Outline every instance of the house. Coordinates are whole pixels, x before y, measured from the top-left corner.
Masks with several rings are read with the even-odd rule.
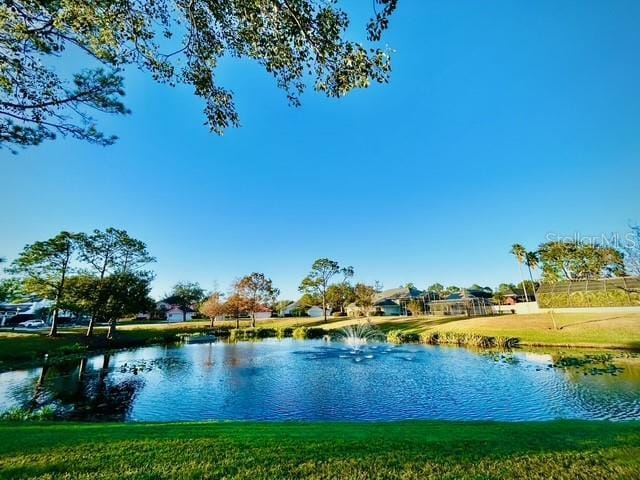
[[[451,294],[444,300],[432,301],[429,304],[429,313],[436,315],[464,315],[469,316],[488,315],[492,313],[492,302],[488,292],[465,289]]]
[[[35,318],[37,314],[45,309],[50,308],[53,302],[47,300],[33,299],[33,301],[22,303],[0,303],[0,326],[6,326],[19,323],[19,322],[30,319]],[[64,316],[64,312],[60,311],[60,316]]]
[[[316,305],[309,307],[301,305],[299,300],[288,305],[283,309],[278,314],[283,317],[292,316],[300,316],[307,315],[310,317],[321,317],[325,315],[321,306],[316,306]],[[327,315],[331,315],[331,309],[327,309]]]
[[[324,315],[324,311],[321,306],[313,306],[306,310],[307,315],[310,317],[323,317]],[[331,313],[331,309],[327,309],[326,314],[328,317]]]
[[[263,320],[271,318],[272,314],[272,310],[268,307],[263,305],[259,305],[254,313],[254,316],[256,320]]]
[[[410,315],[407,307],[408,303],[413,300],[423,301],[426,305],[428,294],[413,287],[398,287],[400,288],[388,289],[375,295],[372,310],[375,315],[393,316]],[[360,316],[366,313],[354,303],[346,307],[347,315],[352,316]]]
[[[172,305],[165,313],[167,322],[179,322],[192,320],[194,315],[195,311],[189,307],[182,308],[177,305]]]

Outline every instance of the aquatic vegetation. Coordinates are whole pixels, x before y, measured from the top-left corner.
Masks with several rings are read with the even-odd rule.
[[[462,346],[467,347],[508,349],[518,347],[519,339],[513,337],[491,336],[486,336],[473,333],[455,332],[423,332],[420,336],[420,342],[426,344],[434,345],[445,344]]]
[[[7,421],[41,421],[52,420],[56,418],[55,410],[52,406],[48,405],[35,410],[17,407],[12,408],[0,414],[0,420]]]
[[[554,368],[567,369],[573,369],[580,371],[585,375],[602,375],[607,374],[616,375],[625,369],[613,364],[614,356],[608,352],[603,354],[588,354],[580,356],[559,354],[553,356],[553,362],[550,366]]]
[[[302,326],[294,329],[292,333],[292,337],[297,340],[310,339],[319,339],[324,337],[327,333],[327,331],[321,328],[306,327]]]
[[[387,333],[386,338],[387,342],[395,344],[412,343],[417,343],[421,341],[421,338],[419,334],[410,332],[406,332],[401,330],[392,330]]]

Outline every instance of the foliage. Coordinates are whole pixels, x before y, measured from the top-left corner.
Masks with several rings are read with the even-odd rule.
[[[278,327],[276,331],[276,335],[278,338],[282,338],[289,337],[293,336],[293,327]]]
[[[339,274],[344,275],[343,284],[347,284],[347,279],[353,276],[353,267],[340,267],[339,263],[333,260],[326,258],[319,258],[312,264],[311,271],[302,281],[299,287],[299,291],[319,297],[321,301],[325,322],[327,318],[328,300],[328,293],[329,283],[332,278]]]
[[[0,414],[0,420],[13,422],[20,421],[49,421],[55,419],[55,409],[51,406],[48,405],[36,410],[33,410],[16,407],[10,409]]]
[[[614,288],[607,290],[563,292],[557,292],[539,293],[537,297],[538,304],[541,308],[596,307],[607,307],[638,306],[640,303],[640,292],[629,291],[619,288]]]
[[[233,288],[235,293],[244,299],[244,306],[251,316],[252,322],[252,326],[255,327],[255,313],[274,303],[279,293],[279,289],[275,288],[271,279],[265,276],[263,273],[254,272],[236,281]]]
[[[631,226],[631,230],[625,239],[624,251],[625,255],[625,264],[627,273],[636,276],[640,276],[640,224]]]
[[[36,145],[59,134],[66,135],[103,145],[111,144],[116,139],[100,132],[91,112],[126,115],[128,111],[122,101],[124,93],[122,72],[129,64],[147,72],[158,82],[189,85],[205,104],[204,112],[210,129],[218,133],[239,123],[231,91],[219,85],[216,74],[220,59],[225,58],[250,58],[271,74],[292,105],[296,105],[308,82],[313,82],[314,89],[331,97],[340,97],[354,89],[368,87],[371,82],[386,83],[391,69],[388,49],[374,48],[397,5],[397,0],[374,0],[379,7],[367,27],[369,46],[344,39],[350,20],[337,3],[311,0],[231,0],[222,2],[206,0],[112,0],[97,2],[74,0],[47,2],[24,0],[7,0],[0,5],[0,145]],[[79,57],[82,65],[96,65],[64,77],[60,72],[70,58]]]
[[[23,283],[17,278],[4,278],[0,280],[0,302],[19,302],[24,299],[28,294],[25,292]]]
[[[416,343],[421,339],[418,333],[404,331],[402,330],[391,330],[387,333],[386,338],[387,342],[394,344]]]
[[[408,302],[407,306],[407,310],[410,311],[413,316],[416,316],[421,315],[425,313],[425,306],[423,301],[417,299],[413,299]]]
[[[196,282],[178,282],[173,288],[170,295],[183,312],[183,320],[186,320],[186,309],[197,307],[200,302],[205,298],[205,290]]]
[[[438,297],[442,297],[444,293],[445,289],[445,288],[442,284],[438,283],[435,283],[427,287],[427,292],[432,293],[438,296]]]
[[[13,262],[10,272],[20,276],[24,281],[25,290],[42,298],[52,300],[54,312],[50,334],[57,335],[58,312],[64,301],[66,279],[73,271],[72,259],[78,249],[79,235],[64,231],[50,239],[33,243],[25,246],[19,257]]]
[[[361,310],[363,314],[367,316],[370,314],[373,307],[376,293],[376,287],[362,283],[357,283],[354,288],[355,296],[355,303]]]
[[[443,344],[450,344],[467,347],[486,348],[497,348],[508,349],[517,347],[519,343],[519,339],[514,337],[494,336],[489,336],[466,332],[450,332],[452,331],[438,332],[431,331],[429,332],[423,332],[420,336],[421,343],[434,345]]]
[[[199,307],[200,313],[211,319],[211,325],[213,328],[214,322],[216,317],[224,315],[226,310],[223,300],[223,293],[213,291],[209,296]]]
[[[300,326],[301,327],[294,328],[292,332],[292,337],[299,340],[304,339],[317,339],[322,337],[328,334],[328,332],[321,328],[315,328]]]
[[[234,341],[248,340],[270,338],[274,337],[279,336],[279,332],[275,328],[251,327],[253,328],[235,329],[230,330],[230,335],[229,340]]]
[[[326,295],[327,299],[327,303],[331,310],[335,312],[343,313],[347,305],[355,301],[355,288],[346,281],[341,283],[333,284],[328,286]]]
[[[624,275],[624,255],[615,248],[575,241],[550,241],[539,246],[539,256],[542,267],[544,280],[548,282],[556,282],[562,280],[581,280]]]
[[[128,273],[138,271],[144,266],[156,261],[148,252],[145,243],[130,236],[126,231],[109,227],[105,231],[95,230],[90,234],[80,234],[80,259],[88,264],[100,279],[111,273]]]

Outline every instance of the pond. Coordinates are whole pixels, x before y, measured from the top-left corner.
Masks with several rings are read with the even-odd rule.
[[[596,354],[578,356],[520,351],[509,353],[472,351],[463,348],[414,345],[373,344],[355,352],[342,343],[317,340],[274,339],[255,342],[213,343],[150,347],[93,356],[81,360],[28,369],[8,371],[0,374],[0,412],[16,406],[33,410],[49,404],[63,417],[72,419],[142,421],[239,420],[381,421],[412,419],[496,420],[516,421],[567,418],[624,420],[640,418],[640,366],[638,357],[612,359],[610,355]]]

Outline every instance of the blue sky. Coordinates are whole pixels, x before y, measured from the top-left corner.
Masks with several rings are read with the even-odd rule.
[[[102,128],[121,137],[115,146],[104,148],[69,140],[58,141],[12,155],[0,150],[3,215],[0,254],[12,260],[25,243],[50,237],[61,230],[85,231],[114,225],[145,241],[157,259],[154,293],[160,296],[179,280],[196,280],[209,289],[216,281],[223,290],[235,277],[258,270],[271,276],[286,298],[296,298],[298,284],[315,258],[326,256],[355,267],[357,280],[380,280],[387,288],[410,282],[422,287],[430,283],[490,285],[518,280],[518,268],[507,250],[516,241],[533,249],[550,234],[599,235],[625,231],[630,221],[639,221],[640,86],[640,1],[420,1],[402,0],[385,40],[394,50],[392,83],[356,92],[337,101],[309,91],[299,109],[290,108],[271,78],[249,62],[225,62],[218,79],[234,91],[243,127],[218,138],[203,125],[202,104],[188,89],[155,85],[146,75],[133,71],[127,75],[127,102],[133,113],[129,117],[104,119]]]

